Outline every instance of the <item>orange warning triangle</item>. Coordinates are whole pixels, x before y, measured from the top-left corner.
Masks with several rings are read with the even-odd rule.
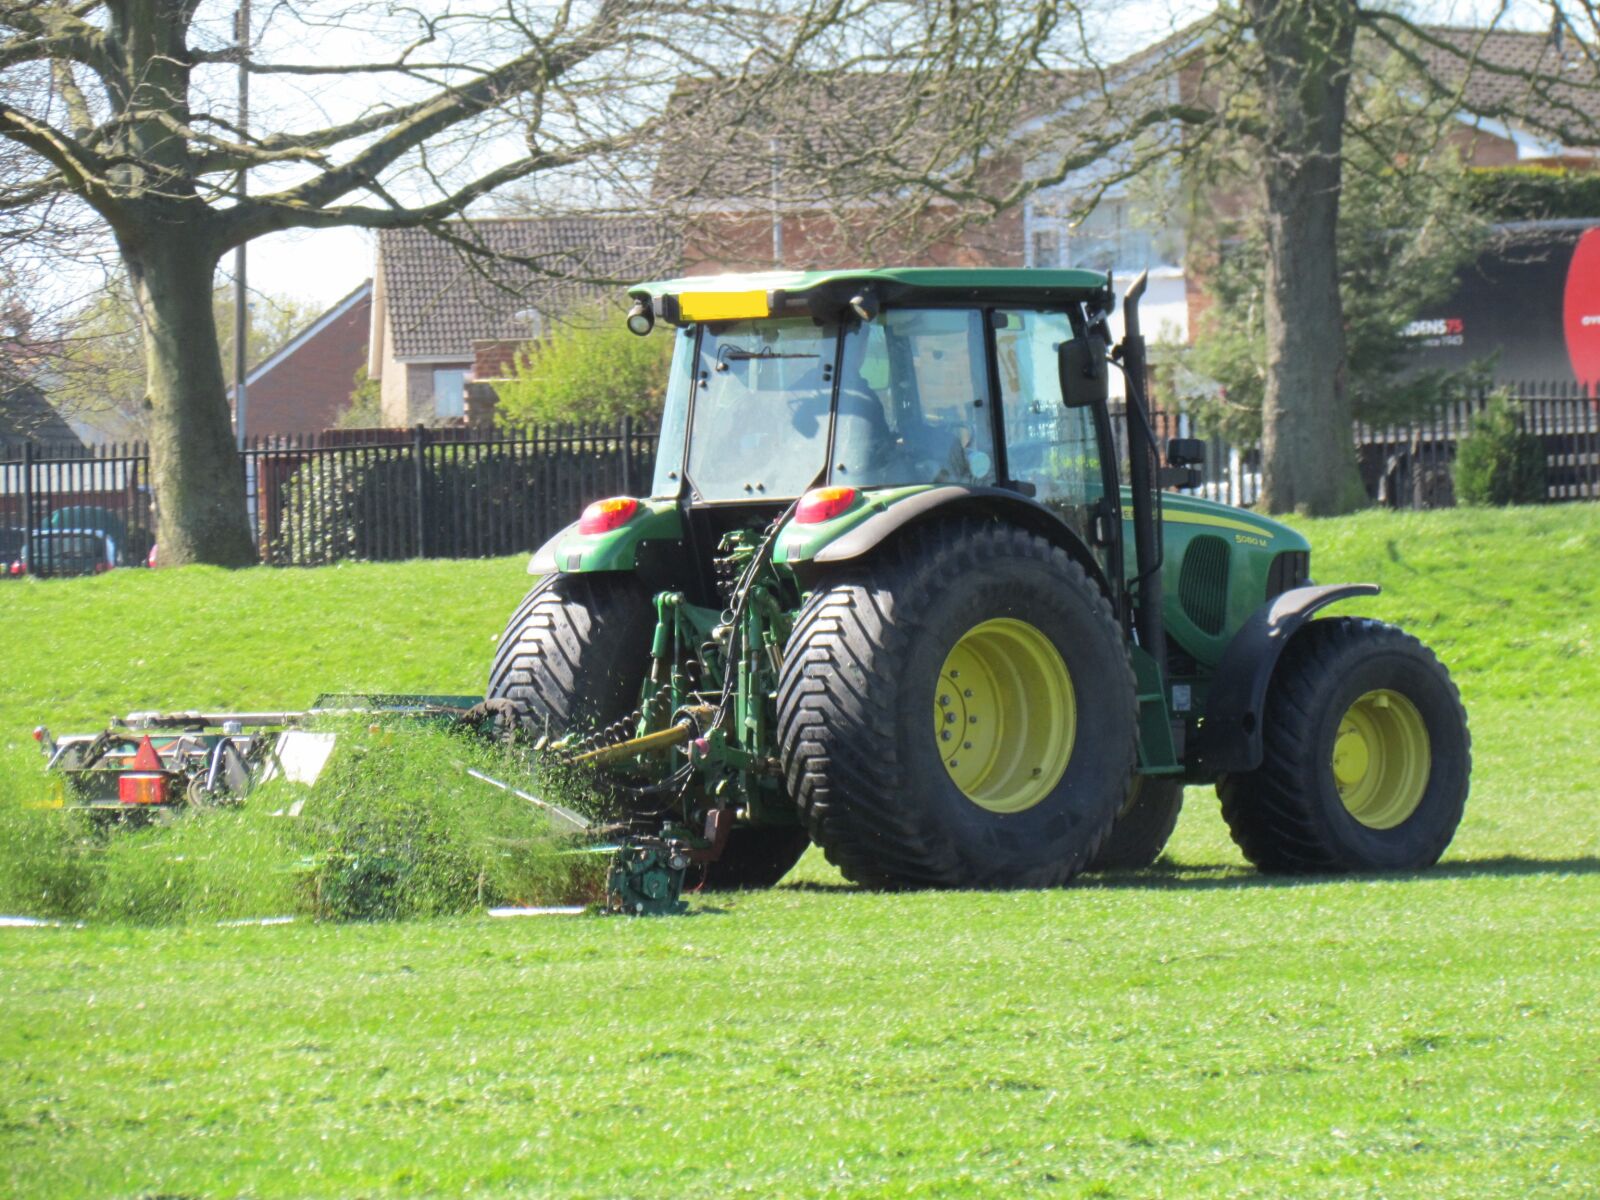
[[[141,740],[138,749],[129,769],[133,771],[144,772],[164,772],[166,768],[154,747],[149,736],[145,735]]]

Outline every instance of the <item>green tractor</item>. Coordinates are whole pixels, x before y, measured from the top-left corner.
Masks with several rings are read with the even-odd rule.
[[[1185,784],[1215,783],[1234,839],[1258,868],[1286,873],[1416,869],[1436,862],[1459,823],[1470,780],[1469,732],[1455,686],[1433,653],[1398,628],[1361,618],[1310,619],[1327,604],[1379,590],[1371,584],[1311,585],[1309,545],[1296,531],[1252,513],[1163,489],[1198,483],[1199,443],[1175,438],[1161,465],[1149,424],[1136,284],[1126,297],[1123,341],[1112,347],[1110,279],[1078,270],[879,269],[688,278],[638,285],[628,323],[641,336],[663,326],[674,343],[655,473],[648,496],[602,499],[535,553],[528,570],[541,578],[510,619],[489,674],[488,699],[557,759],[589,769],[591,785],[643,839],[642,858],[700,873],[709,887],[771,886],[816,842],[847,878],[875,888],[1060,886],[1081,871],[1150,865],[1175,827]],[[1109,366],[1126,373],[1126,445],[1119,446],[1109,400]]]

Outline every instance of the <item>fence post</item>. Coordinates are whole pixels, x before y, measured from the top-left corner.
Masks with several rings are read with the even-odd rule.
[[[22,494],[23,498],[22,521],[25,537],[30,537],[33,529],[34,505],[33,471],[34,453],[34,446],[31,440],[24,440],[22,447]]]
[[[634,495],[632,460],[632,415],[623,415],[621,424],[622,487],[621,492],[625,497]]]
[[[425,528],[424,469],[423,456],[426,439],[426,428],[420,421],[413,428],[413,458],[414,464],[416,557],[425,557]]]

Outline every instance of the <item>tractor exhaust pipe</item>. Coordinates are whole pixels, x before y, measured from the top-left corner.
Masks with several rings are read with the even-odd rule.
[[[1141,272],[1124,294],[1124,335],[1119,349],[1126,382],[1126,408],[1128,428],[1129,482],[1133,508],[1138,614],[1136,625],[1140,646],[1154,659],[1165,689],[1167,658],[1163,616],[1162,551],[1159,511],[1157,446],[1150,424],[1146,382],[1146,349],[1139,322],[1139,303],[1147,284],[1148,272]]]

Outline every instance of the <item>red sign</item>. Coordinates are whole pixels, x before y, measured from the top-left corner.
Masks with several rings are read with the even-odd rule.
[[[1600,388],[1600,228],[1591,228],[1583,233],[1574,249],[1566,277],[1564,300],[1564,329],[1566,346],[1573,372],[1580,384],[1588,388]]]

